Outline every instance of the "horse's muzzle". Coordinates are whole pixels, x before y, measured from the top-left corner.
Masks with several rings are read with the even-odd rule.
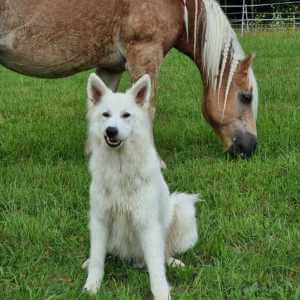
[[[248,158],[254,154],[256,150],[257,146],[256,138],[257,137],[252,134],[248,133],[238,133],[235,137],[232,146],[229,148],[228,153],[234,158],[239,157],[244,158]]]

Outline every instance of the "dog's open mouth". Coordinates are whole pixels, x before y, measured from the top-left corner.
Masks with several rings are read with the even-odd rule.
[[[109,137],[105,135],[104,137],[106,142],[108,146],[114,148],[119,147],[122,143],[122,141],[118,139],[114,138],[109,138]]]

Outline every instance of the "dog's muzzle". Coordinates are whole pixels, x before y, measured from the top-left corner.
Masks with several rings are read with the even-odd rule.
[[[118,129],[115,127],[108,127],[105,132],[105,133],[104,137],[106,142],[109,147],[116,148],[120,146],[121,146],[122,142],[123,141],[118,138]]]
[[[109,147],[113,148],[117,148],[117,147],[121,146],[121,145],[123,141],[119,140],[120,139],[109,138],[109,137],[105,135],[105,137],[104,135],[105,141]]]

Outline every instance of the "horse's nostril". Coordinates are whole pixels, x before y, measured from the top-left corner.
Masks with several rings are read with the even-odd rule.
[[[257,146],[256,137],[251,134],[247,133],[245,134],[237,134],[233,140],[233,144],[232,146],[229,150],[230,155],[233,157],[241,156],[242,157],[250,157],[256,150]]]
[[[106,130],[106,135],[110,138],[115,138],[118,134],[118,129],[115,127],[108,127]]]

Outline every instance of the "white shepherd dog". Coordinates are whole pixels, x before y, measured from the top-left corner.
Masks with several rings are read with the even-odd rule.
[[[88,117],[89,125],[88,132],[91,154],[89,165],[92,180],[90,188],[90,258],[82,265],[88,269],[88,277],[84,287],[90,294],[95,294],[100,287],[104,272],[104,264],[106,253],[117,255],[122,258],[132,260],[138,264],[145,263],[149,272],[151,288],[155,300],[171,300],[170,289],[166,276],[165,264],[184,266],[182,262],[173,258],[176,253],[181,253],[194,246],[198,238],[194,204],[198,200],[197,195],[178,193],[171,194],[161,172],[159,156],[155,150],[152,133],[152,122],[147,109],[150,104],[151,84],[150,77],[146,74],[139,80],[125,93],[113,93],[95,73],[89,76],[88,87]]]

